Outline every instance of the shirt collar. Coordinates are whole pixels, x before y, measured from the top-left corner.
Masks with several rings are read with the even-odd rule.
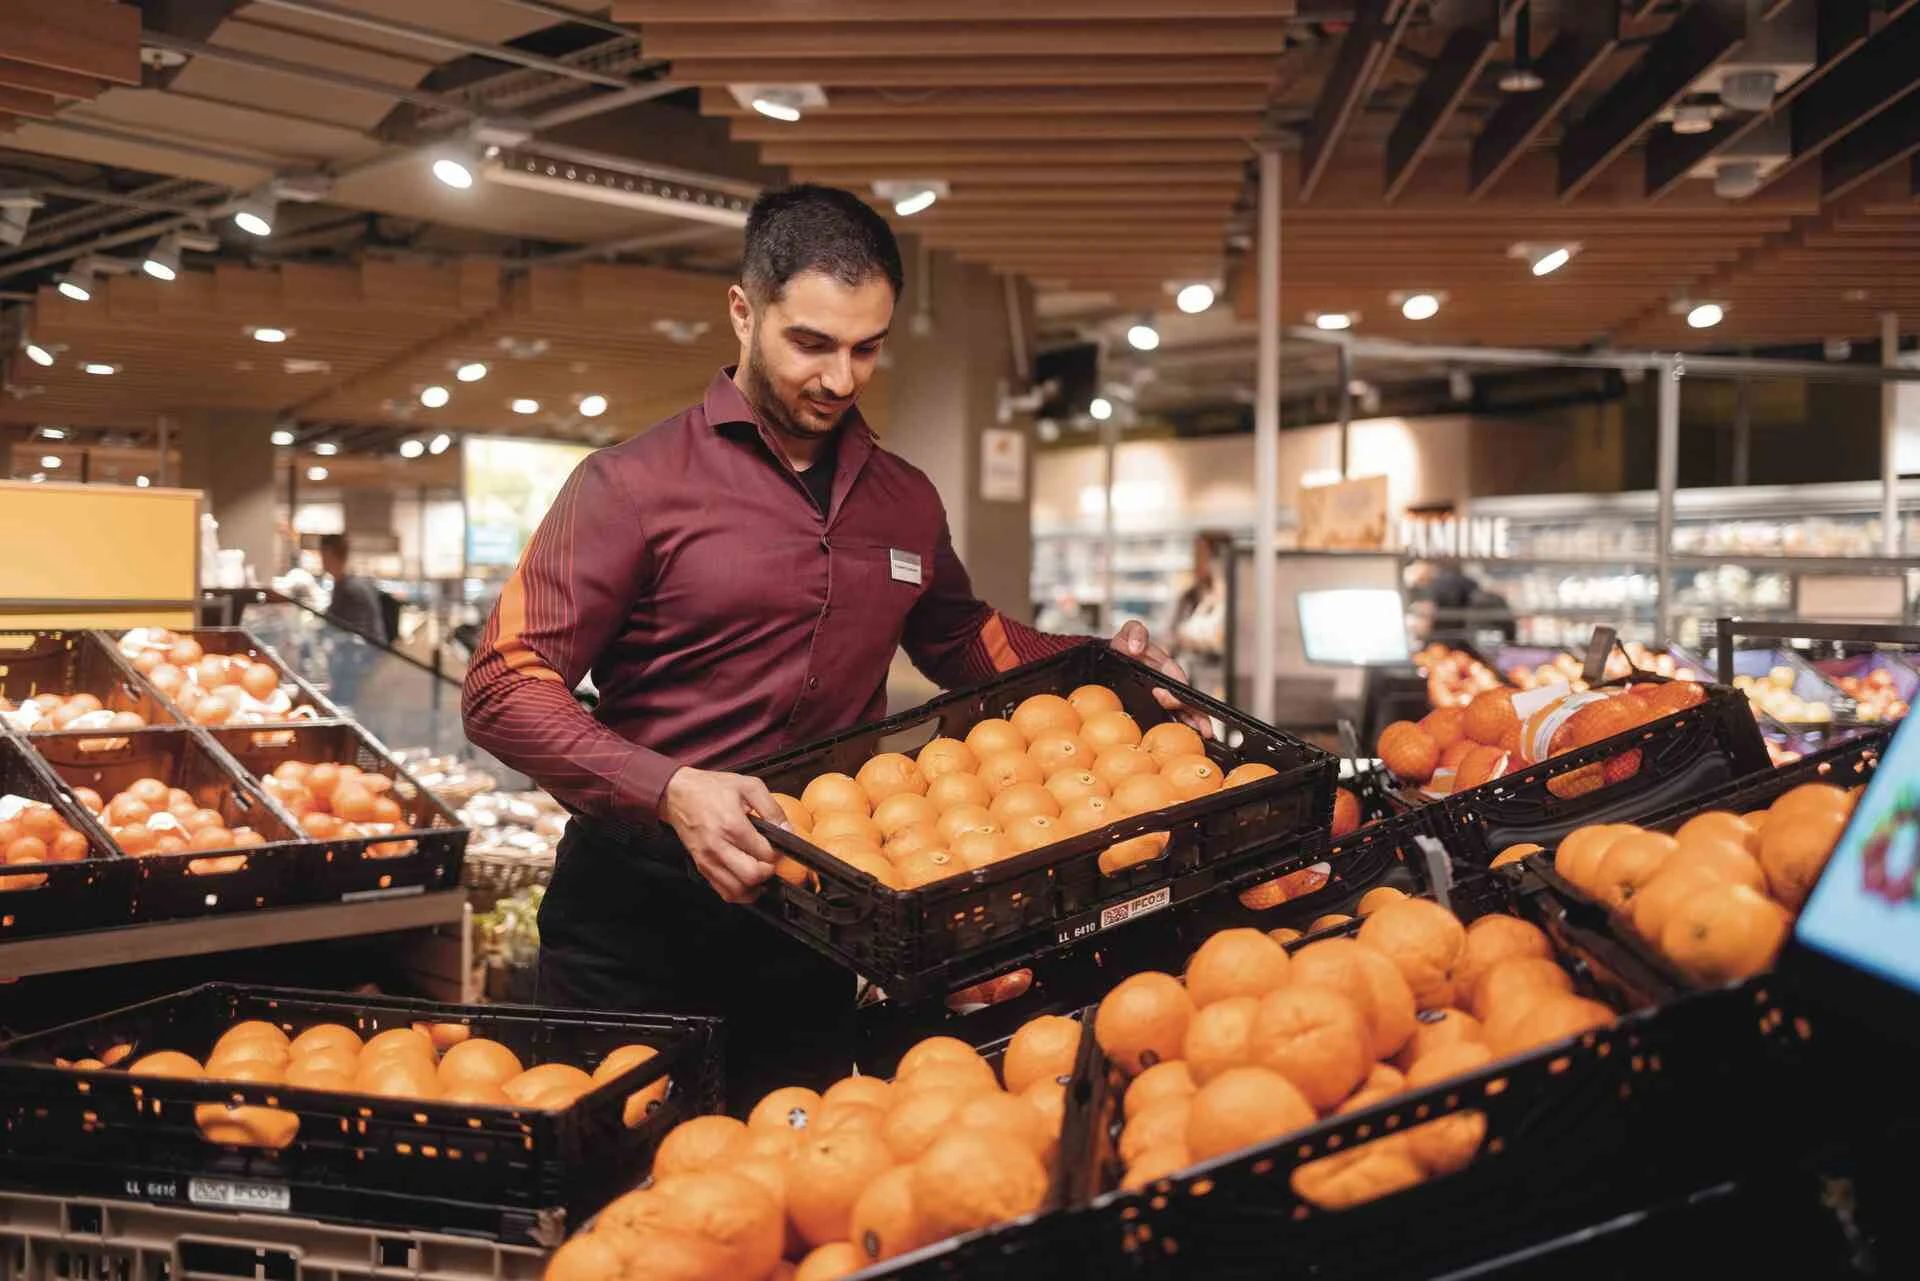
[[[729,366],[719,371],[709,385],[703,399],[703,412],[709,426],[716,428],[729,425],[746,425],[766,429],[733,380],[737,366]],[[856,406],[843,417],[840,428],[842,446],[853,440],[873,441],[875,435]]]

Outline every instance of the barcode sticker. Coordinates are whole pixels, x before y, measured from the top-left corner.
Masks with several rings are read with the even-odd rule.
[[[1168,886],[1121,904],[1117,904],[1102,911],[1100,915],[1100,929],[1105,930],[1152,912],[1168,907],[1171,902],[1172,888]]]
[[[189,1180],[188,1199],[193,1204],[241,1210],[287,1211],[290,1207],[290,1191],[285,1185],[200,1178],[196,1177]]]

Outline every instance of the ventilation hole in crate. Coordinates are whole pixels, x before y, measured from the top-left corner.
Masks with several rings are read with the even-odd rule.
[[[1608,1057],[1612,1051],[1612,1045],[1608,1042],[1601,1042],[1596,1047],[1597,1054],[1603,1058]]]
[[[1385,1118],[1383,1124],[1384,1128],[1390,1130],[1397,1129],[1402,1123],[1401,1117],[1397,1113],[1389,1115]]]
[[[1570,1070],[1572,1063],[1571,1057],[1563,1055],[1550,1061],[1548,1065],[1548,1071],[1550,1075],[1560,1075]]]
[[[432,1145],[422,1145],[421,1152],[421,1156],[431,1159],[435,1159],[439,1157],[439,1152],[438,1148]]]
[[[1502,1076],[1486,1082],[1483,1088],[1484,1097],[1495,1097],[1504,1093],[1508,1087],[1508,1080]]]
[[[1163,1253],[1170,1256],[1178,1254],[1180,1248],[1177,1240],[1171,1237],[1162,1238],[1162,1247]]]
[[[1325,1140],[1325,1146],[1330,1152],[1339,1149],[1343,1144],[1343,1138],[1336,1134],[1328,1136]]]
[[[1292,1216],[1295,1221],[1304,1221],[1310,1217],[1311,1211],[1308,1206],[1301,1204],[1296,1204],[1292,1211]]]
[[[1296,1156],[1301,1160],[1305,1160],[1309,1159],[1314,1155],[1315,1151],[1314,1147],[1310,1144],[1303,1144],[1296,1149]]]
[[[1123,1219],[1130,1221],[1138,1219],[1139,1215],[1139,1208],[1135,1205],[1128,1205],[1123,1209],[1122,1214]]]
[[[1496,1137],[1488,1142],[1485,1150],[1490,1155],[1497,1155],[1503,1151],[1505,1147],[1504,1139]]]
[[[1263,1176],[1271,1174],[1275,1168],[1275,1162],[1270,1158],[1264,1158],[1254,1164],[1251,1168],[1251,1172],[1256,1175]]]
[[[477,1117],[469,1117],[468,1122],[470,1128],[477,1129],[482,1128],[482,1120]]]
[[[411,1143],[399,1142],[395,1144],[395,1151],[401,1155],[411,1155],[413,1150]]]
[[[3,917],[0,917],[0,927],[12,927],[15,923],[16,918],[11,913]]]
[[[76,1082],[76,1089],[78,1093],[85,1095],[91,1093],[91,1083],[87,1081],[82,1080]]]
[[[415,1124],[425,1126],[428,1122],[428,1116],[423,1112],[415,1112],[412,1118]]]
[[[1150,1208],[1156,1211],[1163,1211],[1167,1208],[1168,1200],[1163,1192],[1152,1197],[1149,1202]]]
[[[1812,1039],[1812,1029],[1808,1020],[1803,1017],[1796,1017],[1793,1023],[1795,1034],[1803,1041]]]
[[[1663,1066],[1663,1059],[1657,1054],[1651,1054],[1648,1061],[1650,1069],[1655,1072],[1662,1070]]]
[[[378,1264],[381,1268],[410,1269],[415,1265],[415,1245],[404,1239],[380,1238],[376,1241]]]
[[[1370,1137],[1372,1133],[1372,1126],[1367,1124],[1362,1124],[1355,1130],[1355,1137],[1356,1141],[1363,1141]]]
[[[101,1207],[95,1205],[79,1204],[70,1204],[65,1207],[66,1230],[72,1233],[88,1235],[100,1235],[103,1230],[103,1215]]]

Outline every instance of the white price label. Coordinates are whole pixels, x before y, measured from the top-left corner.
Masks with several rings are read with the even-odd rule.
[[[1170,906],[1172,891],[1170,885],[1127,902],[1115,905],[1102,911],[1100,919],[1100,929],[1105,930],[1144,915]]]
[[[193,1204],[248,1211],[287,1211],[290,1207],[290,1191],[284,1185],[199,1178],[191,1178],[188,1187],[188,1199]]]

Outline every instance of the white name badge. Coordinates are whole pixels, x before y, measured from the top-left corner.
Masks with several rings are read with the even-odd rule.
[[[923,582],[922,563],[920,555],[898,549],[889,549],[891,574],[892,580],[919,586]]]

